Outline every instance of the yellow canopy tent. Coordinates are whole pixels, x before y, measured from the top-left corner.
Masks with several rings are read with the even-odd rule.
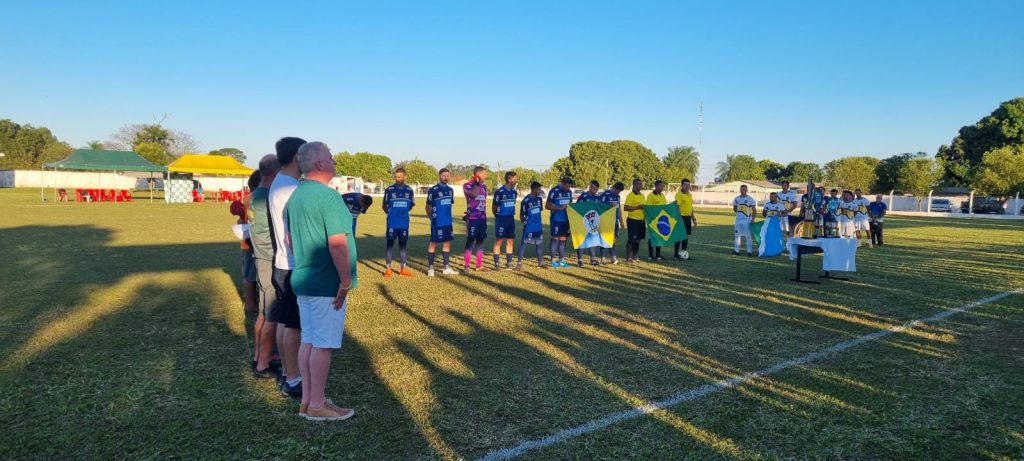
[[[176,172],[211,175],[224,175],[247,176],[251,174],[254,170],[248,167],[229,156],[213,155],[186,154],[180,157],[166,167],[171,172]]]
[[[229,156],[194,154],[183,155],[167,166],[168,171],[172,173],[185,173],[216,176],[249,176],[254,170],[248,167]],[[214,195],[219,202],[219,193]]]

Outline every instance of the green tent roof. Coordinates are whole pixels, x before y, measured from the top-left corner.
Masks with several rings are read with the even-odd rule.
[[[125,151],[91,150],[80,149],[75,151],[68,157],[59,161],[45,164],[45,168],[52,168],[64,170],[120,171],[167,172],[167,167],[153,164],[135,152]]]

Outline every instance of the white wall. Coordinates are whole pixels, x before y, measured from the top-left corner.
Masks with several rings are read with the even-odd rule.
[[[46,171],[30,170],[5,170],[0,172],[0,187],[38,188],[43,187],[73,189],[77,188],[118,189],[134,189],[138,178],[111,172]]]

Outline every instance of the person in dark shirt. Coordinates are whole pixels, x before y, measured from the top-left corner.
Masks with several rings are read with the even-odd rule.
[[[357,222],[359,215],[367,213],[373,202],[373,198],[369,195],[364,194],[357,192],[352,192],[341,195],[353,218],[353,236],[356,231]]]

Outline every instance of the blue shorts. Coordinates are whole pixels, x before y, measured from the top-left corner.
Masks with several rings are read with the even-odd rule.
[[[551,222],[550,227],[551,237],[565,237],[569,235],[569,222]]]
[[[466,221],[468,238],[482,240],[487,238],[487,223],[485,219],[472,219]]]
[[[523,234],[522,243],[527,244],[543,244],[543,231],[529,232],[524,230]]]
[[[431,226],[430,242],[440,243],[443,242],[449,242],[453,240],[453,228],[451,225],[441,226],[437,226],[432,223]]]
[[[388,228],[386,235],[386,240],[393,241],[397,239],[400,243],[406,243],[408,240],[409,233],[408,229]]]
[[[516,225],[514,216],[496,216],[495,221],[495,236],[499,239],[510,239],[515,238],[515,233]]]

